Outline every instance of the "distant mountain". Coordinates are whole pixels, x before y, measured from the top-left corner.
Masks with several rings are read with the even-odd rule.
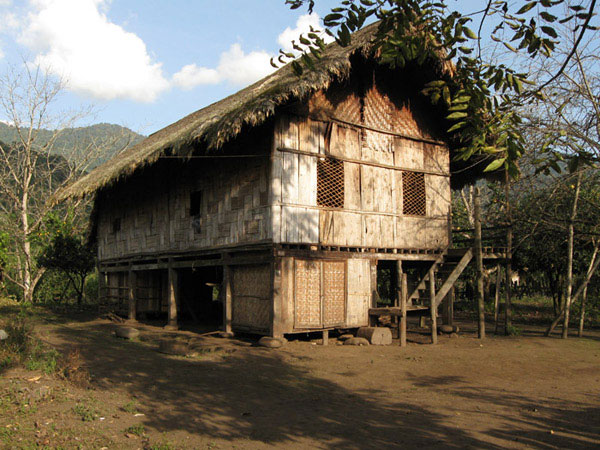
[[[90,164],[89,169],[99,165],[108,160],[124,149],[140,141],[145,137],[125,127],[113,124],[102,123],[89,126],[65,129],[60,134],[52,148],[51,153],[63,156],[73,154],[73,149],[77,150],[77,154],[81,154],[92,149],[96,154]],[[0,122],[0,141],[7,143],[18,141],[16,127]],[[53,131],[43,129],[38,131],[37,144],[42,147],[53,135]]]

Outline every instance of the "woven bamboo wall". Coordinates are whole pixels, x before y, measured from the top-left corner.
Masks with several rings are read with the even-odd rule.
[[[366,90],[362,98],[352,91],[354,85],[349,83],[343,96],[338,89],[333,96],[328,93],[318,92],[309,100],[309,117],[281,115],[275,125],[273,172],[271,178],[273,237],[276,242],[301,243],[319,243],[329,245],[400,248],[444,248],[448,242],[448,218],[451,202],[449,170],[449,152],[446,146],[397,136],[382,131],[389,131],[418,138],[431,139],[430,133],[424,131],[419,114],[414,114],[408,101],[400,107],[375,85]],[[343,159],[343,191],[322,193],[319,186],[320,171],[335,171],[335,165],[322,163],[327,155]],[[425,195],[417,199],[409,192],[403,192],[403,186],[415,187],[407,181],[412,172],[421,172],[417,178],[423,183]],[[343,196],[343,207],[336,207],[339,195]],[[323,197],[332,203],[323,207]]]
[[[100,201],[98,220],[98,252],[101,260],[143,253],[151,254],[160,252],[193,250],[221,245],[256,242],[270,238],[268,198],[268,158],[247,158],[242,161],[233,159],[203,167],[189,163],[173,176],[165,174],[161,177],[151,174],[133,179],[121,188],[114,190]],[[192,192],[201,192],[200,213],[194,217],[190,216],[190,197]],[[120,220],[120,230],[113,232],[114,220]]]

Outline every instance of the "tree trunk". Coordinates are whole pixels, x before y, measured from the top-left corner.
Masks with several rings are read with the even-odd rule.
[[[474,248],[476,260],[477,290],[478,330],[478,339],[485,339],[485,304],[484,291],[483,268],[482,246],[481,225],[481,216],[480,193],[479,189],[477,186],[474,191],[473,204],[474,202],[474,219],[475,235]]]
[[[585,309],[587,297],[587,283],[583,289],[581,307],[579,322],[578,337],[583,337],[583,333],[585,316]],[[594,249],[586,275],[586,278],[591,276],[590,272],[592,269],[596,259],[599,248],[597,243],[594,248]]]
[[[505,292],[505,335],[509,334],[512,327],[511,309],[511,291],[512,283],[511,279],[512,271],[511,265],[512,253],[512,243],[513,239],[512,224],[512,218],[510,204],[510,178],[507,169],[505,172],[505,191],[506,213],[506,218],[508,223],[507,236],[507,254]]]
[[[565,340],[568,336],[568,332],[570,313],[570,308],[572,300],[573,276],[573,263],[574,241],[574,223],[577,213],[577,208],[581,184],[582,172],[579,171],[577,178],[572,209],[569,222],[568,233],[568,244],[567,285],[565,304],[564,320],[563,324],[562,337]]]

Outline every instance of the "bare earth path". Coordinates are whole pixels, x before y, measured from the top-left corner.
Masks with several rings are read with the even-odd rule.
[[[47,325],[39,329],[42,338],[65,351],[77,345],[93,378],[92,389],[82,389],[47,376],[31,382],[32,372],[11,371],[2,375],[0,388],[5,392],[29,386],[30,391],[46,385],[52,392],[51,401],[38,401],[35,410],[0,419],[0,443],[9,448],[36,444],[49,447],[118,448],[186,448],[383,448],[387,447],[466,448],[587,448],[600,446],[600,335],[596,333],[584,339],[563,340],[531,336],[512,338],[490,337],[481,344],[470,332],[453,339],[442,336],[437,346],[412,344],[407,348],[337,346],[334,339],[327,347],[297,340],[278,350],[249,347],[246,342],[213,338],[193,338],[196,345],[213,351],[186,358],[161,354],[155,350],[159,329],[146,327],[139,342],[123,341],[110,335],[114,325],[104,319],[85,322]],[[72,411],[76,403],[89,404],[99,413],[95,420],[84,422]],[[124,430],[132,426],[141,436]]]

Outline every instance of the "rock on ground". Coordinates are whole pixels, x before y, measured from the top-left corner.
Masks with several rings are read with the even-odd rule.
[[[267,336],[262,336],[258,342],[258,345],[269,348],[278,348],[282,346],[283,344],[280,338],[275,338]]]
[[[115,335],[120,338],[127,339],[133,339],[139,337],[140,332],[136,329],[131,327],[118,327],[115,331]]]
[[[347,339],[344,343],[344,345],[364,346],[368,346],[370,342],[366,339],[361,337],[354,337],[350,339]]]
[[[8,334],[5,330],[1,329],[0,330],[0,341],[8,339]]]
[[[455,325],[442,325],[439,327],[439,331],[446,334],[457,333],[459,332],[459,327]]]
[[[162,353],[183,356],[187,356],[190,352],[190,348],[188,342],[181,342],[176,340],[170,339],[164,339],[159,342],[159,346],[158,351]]]

